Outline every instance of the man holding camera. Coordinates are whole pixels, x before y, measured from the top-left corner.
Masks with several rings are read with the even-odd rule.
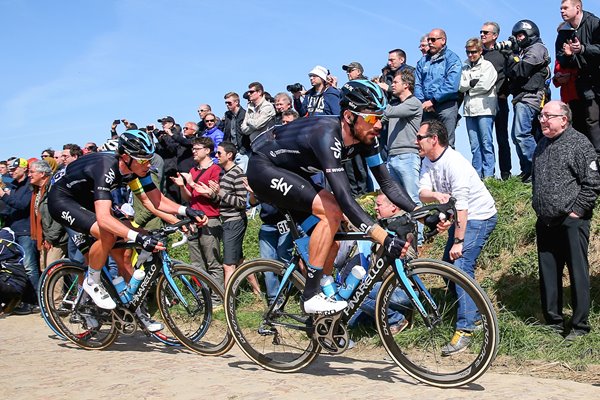
[[[594,146],[596,153],[600,154],[600,76],[598,72],[600,61],[598,57],[600,53],[600,19],[590,12],[583,11],[581,0],[561,0],[561,17],[565,22],[559,26],[555,47],[557,61],[561,68],[568,69],[574,72],[564,74],[557,74],[556,78],[561,84],[569,81],[571,73],[576,73],[575,84],[578,99],[569,102],[574,119],[584,117],[585,121],[573,121],[575,126],[587,128],[582,132],[588,137]]]

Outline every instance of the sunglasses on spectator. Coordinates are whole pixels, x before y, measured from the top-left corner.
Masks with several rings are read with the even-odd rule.
[[[422,141],[424,139],[432,137],[434,135],[418,135],[417,133],[416,137],[417,141]]]
[[[42,158],[49,157],[51,156],[48,154],[41,154],[41,156]]]
[[[215,119],[205,119],[204,122],[207,123],[214,123],[215,121]]]
[[[357,112],[350,110],[352,113],[363,118],[364,121],[371,125],[374,125],[382,119],[383,115],[363,113]]]
[[[438,37],[436,38],[432,37],[428,37],[427,40],[428,42],[432,42],[433,43],[437,41],[438,40],[443,39],[442,37]]]
[[[186,130],[193,130],[193,128],[187,127],[187,126],[182,129]]]
[[[228,105],[232,105],[233,103],[233,101],[225,101],[225,104]]]
[[[466,54],[471,55],[480,53],[479,52],[479,50],[466,50]]]
[[[256,90],[248,90],[247,92],[248,94],[252,94],[256,92]]]
[[[487,35],[494,32],[491,31],[481,30],[480,33],[482,35]]]

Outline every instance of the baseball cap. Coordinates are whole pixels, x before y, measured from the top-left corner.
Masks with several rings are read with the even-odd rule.
[[[329,72],[325,67],[318,65],[317,65],[310,71],[308,75],[315,75],[319,77],[325,81],[327,80],[327,76]]]
[[[355,69],[359,69],[361,73],[364,73],[364,70],[362,66],[359,62],[352,62],[350,63],[342,66],[342,69],[347,72],[352,70]]]
[[[173,117],[169,116],[166,116],[162,118],[157,120],[157,122],[161,123],[168,122],[175,123],[175,121]]]
[[[28,162],[26,159],[22,158],[17,158],[10,164],[9,168],[11,169],[15,169],[19,167],[23,168],[27,168],[28,166]]]

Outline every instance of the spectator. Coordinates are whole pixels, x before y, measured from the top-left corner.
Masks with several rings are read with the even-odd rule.
[[[419,50],[424,58],[428,53],[429,47],[428,39],[427,41],[428,35],[426,34],[421,37],[419,46]]]
[[[288,110],[283,111],[281,119],[281,123],[283,124],[287,124],[299,118],[299,115],[296,110],[292,109]]]
[[[521,170],[520,177],[523,182],[531,182],[531,163],[536,144],[534,133],[534,122],[545,99],[545,82],[550,76],[548,51],[541,40],[539,30],[536,24],[529,20],[520,20],[513,26],[512,34],[516,39],[516,49],[519,53],[506,59],[505,73],[509,80],[509,91],[513,95],[514,115],[512,130],[512,138],[516,148]]]
[[[68,237],[67,233],[61,224],[52,219],[48,210],[48,198],[47,196],[51,178],[53,174],[51,166],[45,161],[35,161],[29,164],[29,169],[28,176],[33,189],[30,214],[31,237],[36,243],[40,256],[39,265],[42,270],[46,269],[50,264],[59,259],[66,257],[67,253]]]
[[[223,141],[224,133],[216,126],[217,120],[216,116],[212,112],[208,112],[203,121],[206,128],[201,137],[207,137],[211,139],[214,145],[211,151],[212,159],[213,163],[217,163],[216,153],[218,145]]]
[[[241,126],[241,130],[242,134],[248,136],[251,141],[264,131],[275,125],[275,109],[273,105],[265,99],[264,93],[264,89],[261,83],[257,82],[253,82],[248,85],[249,90],[247,92],[249,100],[248,104],[248,108]]]
[[[406,53],[401,49],[395,49],[388,52],[388,62],[386,67],[382,71],[382,78],[380,79],[379,86],[386,92],[389,104],[395,105],[399,103],[399,101],[393,94],[392,83],[398,71],[406,69],[414,70],[415,68],[406,64]]]
[[[83,152],[79,145],[70,143],[63,146],[63,151],[61,155],[62,163],[65,167],[83,155]]]
[[[328,84],[329,71],[323,66],[317,65],[308,73],[312,88],[304,93],[300,91],[293,93],[294,99],[294,107],[298,112],[300,116],[325,115],[333,115],[338,116],[340,113],[339,99],[340,101],[340,93],[338,89]],[[304,94],[304,100],[300,100],[302,94]]]
[[[76,232],[68,227],[65,228],[69,236],[69,239],[67,247],[68,257],[69,259],[83,263],[85,263],[85,259],[83,255],[75,243],[80,235]],[[69,164],[78,159],[83,153],[79,146],[75,144],[66,144],[63,146],[63,150],[61,154],[62,168],[63,172]]]
[[[500,26],[495,22],[485,22],[480,31],[480,36],[483,47],[483,58],[492,63],[497,73],[496,87],[497,109],[494,122],[498,147],[498,161],[501,179],[506,180],[510,178],[512,166],[511,159],[511,153],[508,132],[508,118],[509,114],[508,99],[508,81],[505,77],[504,67],[506,62],[507,53],[501,52],[495,48],[497,39],[500,32]]]
[[[497,107],[495,84],[497,79],[497,73],[492,63],[482,58],[482,41],[476,37],[467,41],[465,46],[467,57],[462,69],[460,84],[460,91],[464,93],[463,112],[466,119],[466,125],[471,147],[473,167],[481,178],[494,178],[495,156],[492,133],[494,117]]]
[[[600,66],[600,60],[598,56],[600,49],[600,19],[588,11],[583,11],[581,0],[561,0],[561,18],[565,21],[559,27],[555,44],[556,60],[560,66],[557,79],[568,80],[572,73],[575,83],[577,98],[572,99],[569,103],[573,114],[573,125],[590,139],[598,154],[600,154],[600,76],[598,72]]]
[[[365,80],[367,79],[364,75],[364,69],[362,65],[358,62],[352,62],[346,65],[342,65],[342,69],[346,72],[348,79],[348,80],[352,80],[361,79]]]
[[[233,142],[238,152],[236,156],[235,163],[245,170],[248,162],[248,155],[250,151],[250,141],[249,137],[242,134],[241,129],[241,125],[245,117],[246,111],[240,104],[239,94],[233,92],[228,92],[224,97],[227,110],[225,113],[223,120],[223,126],[224,140]]]
[[[9,191],[0,190],[0,200],[6,205],[1,213],[5,226],[10,228],[14,232],[17,243],[24,249],[24,257],[23,261],[26,272],[33,287],[38,291],[39,271],[39,257],[34,240],[31,238],[30,219],[30,209],[32,193],[31,185],[27,176],[28,167],[27,160],[20,158],[16,158],[10,165],[9,169],[13,179],[13,186]],[[38,310],[34,304],[22,303],[19,307],[15,308],[14,313],[20,315],[29,314],[34,311]]]
[[[8,169],[8,165],[6,161],[0,161],[0,174],[2,181],[3,187],[10,187],[13,181],[13,179]]]
[[[198,112],[200,119],[201,120],[197,123],[199,131],[199,132],[203,132],[207,128],[204,124],[204,119],[206,115],[208,112],[212,112],[212,109],[210,105],[206,104],[201,104],[198,108],[197,112]]]
[[[423,113],[421,103],[413,94],[415,78],[413,69],[406,69],[398,71],[392,83],[392,94],[401,101],[396,105],[388,104],[384,114],[389,119],[389,134],[388,145],[389,151],[387,167],[391,176],[401,184],[414,202],[419,203],[418,185],[421,163],[416,142],[416,134],[419,129]]]
[[[98,150],[98,148],[96,144],[92,142],[89,142],[85,144],[85,145],[82,149],[83,156],[84,155],[93,152],[97,152]]]
[[[170,178],[177,176],[177,153],[178,145],[172,138],[173,135],[181,135],[182,131],[181,126],[175,122],[174,117],[167,116],[157,120],[162,125],[162,129],[157,131],[153,131],[158,140],[156,147],[156,153],[162,157],[164,163],[163,178],[164,185],[162,185],[165,189],[165,195],[176,202],[180,203],[180,197],[178,188]]]
[[[209,137],[206,136],[192,139],[195,164],[188,173],[183,173],[173,179],[180,189],[183,199],[189,202],[191,208],[204,212],[208,218],[208,222],[202,226],[198,239],[188,242],[190,258],[193,265],[208,272],[222,288],[224,281],[223,267],[220,262],[220,241],[222,234],[222,225],[219,219],[219,204],[217,200],[217,193],[210,188],[210,182],[218,183],[221,168],[212,161],[211,157],[214,147],[214,141]],[[205,116],[205,120],[212,114],[210,113]]]
[[[286,92],[281,92],[276,95],[274,99],[275,101],[274,105],[276,113],[275,124],[278,125],[282,124],[282,113],[287,110],[293,109],[292,103],[292,99]]]
[[[458,118],[458,94],[462,64],[460,58],[446,46],[447,35],[443,29],[433,29],[427,38],[429,45],[428,54],[417,62],[415,77],[415,90],[414,94],[422,103],[424,112],[423,120],[437,119],[445,125],[448,135],[448,143],[453,149],[455,142],[455,130]]]
[[[55,155],[55,151],[49,148],[44,150],[41,153],[41,158],[44,159],[47,157],[52,157],[53,159]]]
[[[417,138],[420,153],[424,158],[419,186],[420,199],[424,203],[436,202],[445,203],[453,196],[456,200],[457,218],[454,225],[449,230],[449,235],[442,260],[453,263],[456,268],[461,270],[474,279],[475,266],[478,258],[497,222],[497,214],[493,198],[469,162],[459,153],[449,147],[447,132],[445,126],[439,121],[432,120],[422,122]],[[456,288],[458,298],[462,300],[457,303],[456,331],[450,342],[442,348],[442,355],[449,356],[464,351],[471,341],[472,333],[480,322],[481,317],[472,299],[461,288]]]
[[[598,172],[597,155],[591,143],[584,139],[584,135],[573,129],[571,125],[572,114],[564,102],[552,101],[545,105],[539,117],[543,135],[535,151],[533,162],[533,188],[532,205],[538,217],[536,227],[542,310],[549,328],[561,334],[565,328],[563,313],[562,279],[565,262],[568,269],[571,286],[571,303],[573,310],[570,329],[565,329],[567,340],[573,340],[590,332],[589,316],[590,304],[590,282],[588,256],[590,221],[596,200],[600,191],[600,177]]]

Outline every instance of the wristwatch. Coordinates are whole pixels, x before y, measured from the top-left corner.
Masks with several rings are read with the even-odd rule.
[[[454,238],[454,244],[459,244],[464,243],[464,238],[460,239],[461,238]]]

